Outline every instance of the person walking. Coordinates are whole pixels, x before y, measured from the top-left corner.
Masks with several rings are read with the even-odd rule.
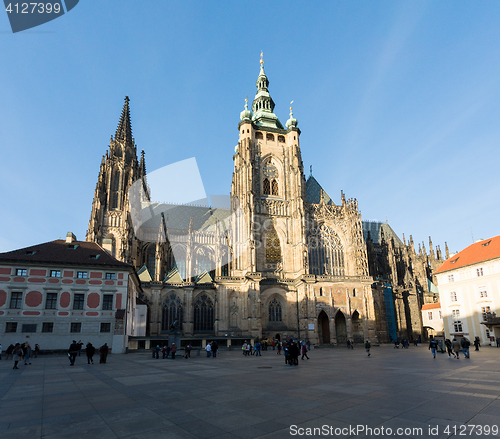
[[[206,346],[207,358],[211,357],[211,344],[209,343],[207,343]]]
[[[279,341],[277,344],[277,355],[281,355],[282,345],[281,341],[280,343]]]
[[[22,359],[23,351],[21,345],[18,343],[16,343],[12,352],[13,362],[14,360],[14,365],[13,369],[19,369],[18,366],[19,361],[23,360]]]
[[[86,346],[86,357],[87,355],[88,364],[93,364],[93,356],[95,353],[95,348],[89,341]]]
[[[497,337],[496,340],[496,344],[497,348],[500,347],[500,337]]]
[[[436,358],[436,352],[438,345],[436,341],[431,335],[431,337],[429,343],[429,348],[427,349],[431,350],[432,354],[433,354],[433,358]]]
[[[469,350],[470,346],[470,342],[465,336],[461,341],[462,351],[465,357],[465,358],[470,359],[470,355]]]
[[[6,360],[9,360],[9,356],[11,360],[13,356],[13,351],[15,347],[14,344],[10,344],[6,351]]]
[[[452,343],[453,349],[456,354],[456,358],[459,359],[460,344],[456,338],[455,337]]]
[[[351,343],[349,339],[348,339],[346,343],[347,345],[347,349],[350,349],[351,347]]]
[[[28,342],[25,343],[24,354],[24,364],[27,365],[31,365],[32,348]]]
[[[452,354],[453,354],[454,359],[456,356],[454,352],[453,351],[452,346],[452,342],[448,339],[445,340],[445,345],[450,359]]]
[[[74,366],[76,358],[77,355],[80,348],[78,343],[77,343],[74,339],[70,346],[68,351],[70,363],[70,366]]]
[[[176,343],[172,343],[171,348],[170,350],[172,359],[175,360],[176,353],[177,349]]]
[[[211,350],[213,358],[216,358],[216,356],[218,352],[218,345],[216,341],[214,339],[211,344]]]
[[[475,351],[479,351],[480,344],[480,340],[478,336],[476,336],[474,341]]]
[[[185,352],[185,356],[184,358],[186,359],[190,358],[190,353],[192,349],[192,345],[190,344],[189,343],[187,347],[186,345]]]
[[[371,355],[370,351],[371,345],[369,341],[367,340],[366,339],[365,347],[367,354],[368,357],[372,356]]]
[[[77,344],[78,344],[79,348],[78,352],[78,356],[81,356],[81,352],[83,345],[83,343],[80,339]]]
[[[292,341],[291,345],[290,346],[290,350],[289,354],[290,354],[289,364],[293,365],[298,366],[298,358],[300,351],[299,352],[299,347],[295,341]]]
[[[34,352],[35,356],[36,359],[37,357],[40,352],[40,348],[39,344],[35,344]]]
[[[255,354],[256,358],[257,356],[261,356],[261,346],[260,342],[257,342],[255,345]]]
[[[308,360],[309,358],[307,354],[307,347],[306,343],[303,343],[302,346],[302,355],[301,359],[304,360],[304,355]]]
[[[107,356],[109,352],[109,348],[106,342],[104,345],[99,348],[100,358],[100,364],[106,364],[107,358]]]

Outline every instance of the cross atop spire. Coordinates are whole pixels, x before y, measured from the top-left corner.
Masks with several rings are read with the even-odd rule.
[[[129,102],[129,96],[125,96],[125,101],[122,112],[118,127],[116,131],[115,140],[123,140],[128,144],[132,144],[132,130],[130,117]]]

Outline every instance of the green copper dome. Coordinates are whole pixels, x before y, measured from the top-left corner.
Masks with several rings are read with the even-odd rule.
[[[243,110],[240,114],[240,120],[250,120],[251,122],[252,116],[252,111],[248,110],[248,103],[246,98],[245,100],[245,110]]]

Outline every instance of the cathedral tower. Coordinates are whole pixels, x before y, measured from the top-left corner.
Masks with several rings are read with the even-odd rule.
[[[86,240],[96,242],[101,245],[119,260],[130,263],[134,263],[137,249],[130,218],[130,209],[128,201],[128,190],[134,181],[145,177],[146,172],[144,154],[142,150],[140,163],[137,158],[137,151],[134,139],[133,140],[128,96],[127,96],[114,138],[111,137],[109,148],[102,159],[95,191],[89,223]]]
[[[238,224],[236,242],[241,243],[245,242],[245,251],[233,266],[235,275],[245,275],[246,273],[259,272],[268,277],[276,276],[292,279],[304,273],[304,236],[303,232],[305,185],[299,142],[300,131],[297,127],[297,123],[290,110],[290,118],[285,129],[274,112],[275,104],[268,91],[269,81],[264,71],[262,58],[257,84],[257,91],[250,111],[246,102],[245,109],[240,115],[239,132],[239,142],[234,155],[234,169],[231,193],[233,198],[239,202],[243,213]]]

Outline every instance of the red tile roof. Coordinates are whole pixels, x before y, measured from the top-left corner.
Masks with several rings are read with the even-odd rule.
[[[495,237],[477,242],[469,246],[457,254],[445,261],[434,273],[435,274],[482,262],[497,258],[500,258],[500,235]]]
[[[427,310],[432,309],[441,308],[441,306],[439,302],[438,303],[426,304],[422,306],[422,310]]]
[[[24,248],[4,253],[0,253],[0,263],[22,263],[27,264],[34,263],[38,264],[45,263],[50,263],[62,265],[71,265],[108,266],[119,267],[125,269],[132,268],[132,266],[118,260],[113,257],[97,243],[84,241],[74,241],[70,244],[61,239]]]

